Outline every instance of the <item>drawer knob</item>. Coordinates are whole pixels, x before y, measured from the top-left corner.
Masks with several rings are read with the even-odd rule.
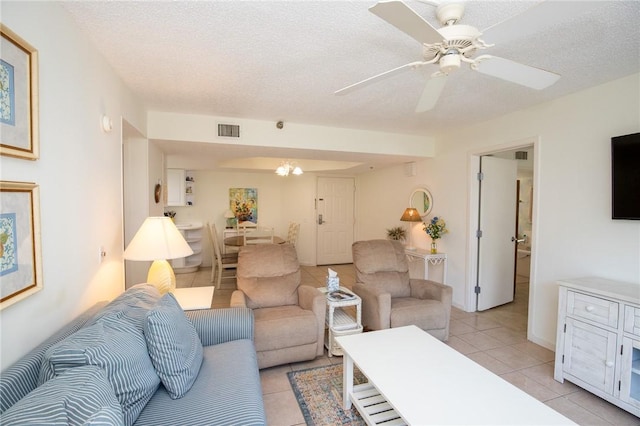
[[[610,361],[606,361],[605,363],[606,367],[609,367],[610,368],[614,366],[614,362]]]
[[[590,306],[586,306],[585,309],[587,312],[591,312],[595,309],[594,306],[588,305]]]

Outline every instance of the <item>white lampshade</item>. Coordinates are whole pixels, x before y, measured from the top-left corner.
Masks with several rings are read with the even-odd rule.
[[[154,261],[149,270],[147,282],[154,284],[163,294],[175,288],[175,276],[170,265],[166,260],[184,257],[191,255],[193,251],[173,222],[169,217],[147,217],[123,253],[126,260],[142,261]]]

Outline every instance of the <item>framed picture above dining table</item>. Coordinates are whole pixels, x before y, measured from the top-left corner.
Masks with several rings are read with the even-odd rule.
[[[247,221],[258,224],[258,192],[257,188],[229,188],[230,209],[233,213],[239,222],[243,222]]]

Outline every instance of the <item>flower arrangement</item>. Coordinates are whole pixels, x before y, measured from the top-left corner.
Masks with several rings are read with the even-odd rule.
[[[403,241],[405,239],[406,235],[406,230],[402,227],[394,227],[386,230],[388,239],[393,240]]]
[[[441,238],[443,234],[447,233],[446,224],[444,220],[436,216],[433,217],[428,225],[423,222],[423,229],[429,236],[432,240],[436,240]]]

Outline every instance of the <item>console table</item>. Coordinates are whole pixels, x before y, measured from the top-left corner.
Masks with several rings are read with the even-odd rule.
[[[405,252],[408,258],[409,264],[410,276],[413,278],[418,278],[429,279],[429,265],[442,265],[442,270],[443,270],[441,283],[446,284],[447,282],[447,255],[444,253],[440,253],[432,254],[428,251],[420,249],[416,249],[412,250],[406,249]],[[415,264],[420,266],[420,268],[416,268]]]

